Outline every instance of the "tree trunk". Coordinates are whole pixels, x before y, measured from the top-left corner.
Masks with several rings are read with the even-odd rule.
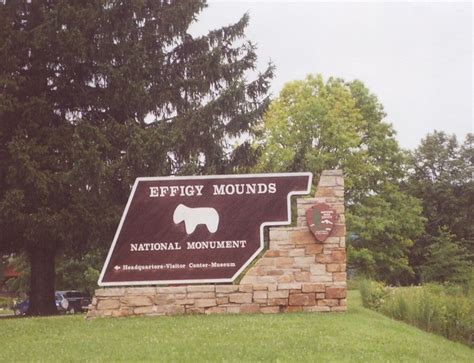
[[[26,315],[33,315],[31,316],[42,315],[52,315],[58,313],[55,303],[55,252],[54,248],[48,247],[37,247],[34,249],[29,251],[29,257],[31,268],[29,307]]]

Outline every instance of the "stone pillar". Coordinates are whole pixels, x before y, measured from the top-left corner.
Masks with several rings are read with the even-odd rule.
[[[347,307],[346,292],[346,266],[344,196],[344,178],[341,170],[327,170],[322,172],[314,198],[297,198],[297,223],[295,227],[271,227],[269,235],[269,248],[259,260],[246,273],[239,284],[199,285],[188,285],[163,287],[103,288],[96,291],[87,317],[108,316],[192,314],[235,313],[270,313],[300,311],[315,312],[326,312],[345,311]],[[339,217],[329,237],[323,242],[318,242],[308,228],[305,215],[307,209],[317,203],[325,203],[332,207],[337,213]]]

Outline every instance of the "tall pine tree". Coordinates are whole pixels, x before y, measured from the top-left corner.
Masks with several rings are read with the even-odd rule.
[[[64,252],[81,254],[89,248],[109,243],[134,178],[140,175],[160,175],[176,173],[224,173],[240,167],[239,160],[249,147],[230,148],[230,140],[252,130],[268,103],[267,93],[273,70],[271,66],[247,82],[248,71],[255,70],[256,56],[255,45],[245,40],[244,31],[249,20],[246,14],[236,23],[194,38],[187,31],[205,5],[205,1],[193,0],[171,1],[117,1],[92,0],[80,2],[43,0],[24,2],[5,0],[0,5],[0,253],[25,252],[31,263],[30,315],[55,313],[54,299],[55,257]]]

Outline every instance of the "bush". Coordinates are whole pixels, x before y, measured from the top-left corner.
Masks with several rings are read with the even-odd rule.
[[[474,345],[474,302],[468,296],[464,295],[462,287],[450,285],[446,286],[433,284],[428,285],[388,289],[380,286],[380,284],[368,281],[361,288],[361,293],[364,305],[395,319],[404,321],[427,331],[442,335],[449,339],[459,341],[472,346]],[[381,291],[387,291],[386,295],[382,296]]]
[[[13,305],[13,298],[9,297],[0,297],[0,309],[11,309]]]
[[[368,280],[361,280],[359,284],[362,299],[362,303],[364,307],[378,311],[384,303],[385,299],[388,294],[388,290],[382,283]]]

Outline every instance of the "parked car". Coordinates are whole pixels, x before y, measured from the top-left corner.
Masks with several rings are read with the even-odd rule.
[[[62,308],[67,312],[71,313],[82,312],[86,310],[91,301],[90,295],[84,292],[79,291],[75,290],[70,290],[66,291],[56,291],[56,301],[59,297],[63,303]]]
[[[29,304],[29,300],[25,299],[27,300],[21,300],[14,303],[13,308],[14,314],[18,316],[23,315],[25,315],[27,310],[28,310]]]
[[[55,301],[56,307],[59,313],[73,313],[80,312],[84,311],[91,302],[90,296],[86,293],[78,291],[72,290],[70,291],[59,291],[55,292]],[[29,299],[25,299],[19,301],[14,304],[13,309],[15,315],[25,315],[28,309],[29,305]]]

